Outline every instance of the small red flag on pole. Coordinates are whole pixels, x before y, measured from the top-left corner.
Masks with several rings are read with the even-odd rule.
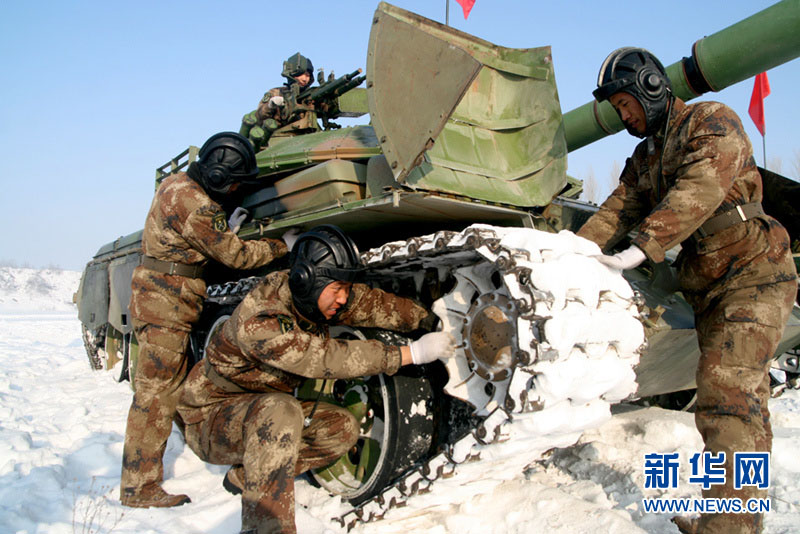
[[[762,72],[756,76],[749,106],[749,114],[762,136],[765,136],[765,125],[764,100],[771,92],[766,72]]]
[[[476,0],[455,0],[460,4],[462,8],[465,20],[468,18],[470,12],[474,5]]]

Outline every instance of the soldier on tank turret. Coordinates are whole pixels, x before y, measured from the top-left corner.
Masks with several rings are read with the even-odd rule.
[[[612,256],[599,256],[600,261],[615,269],[633,269],[647,259],[662,263],[666,250],[682,245],[677,262],[681,290],[693,308],[701,355],[696,374],[697,390],[695,420],[708,452],[725,455],[725,482],[702,491],[705,498],[765,498],[767,491],[754,486],[734,487],[734,452],[770,452],[772,437],[767,404],[770,394],[768,369],[794,303],[798,282],[789,247],[789,238],[783,226],[762,211],[762,181],[753,157],[751,144],[736,113],[717,101],[686,104],[672,94],[670,82],[660,61],[647,51],[639,48],[621,48],[610,54],[601,67],[594,97],[599,101],[609,100],[630,134],[643,139],[625,165],[618,187],[578,233],[608,250],[633,230],[637,231],[630,247]],[[699,519],[673,518],[682,533],[759,533],[764,525],[762,514],[708,514]]]
[[[159,186],[146,219],[142,240],[142,261],[133,273],[130,312],[139,346],[139,355],[135,373],[135,392],[128,416],[122,462],[121,503],[133,507],[171,507],[189,502],[187,495],[170,495],[161,488],[163,477],[162,458],[171,429],[177,400],[188,369],[187,350],[190,332],[200,315],[206,293],[206,284],[203,279],[204,268],[211,259],[234,269],[251,269],[263,266],[287,253],[297,234],[290,232],[284,235],[284,241],[272,239],[242,241],[228,226],[242,222],[230,220],[221,205],[240,184],[253,180],[258,173],[253,149],[246,139],[236,133],[224,132],[210,137],[199,151],[198,161],[191,163],[186,173],[181,172],[167,177]]]
[[[311,60],[298,52],[287,59],[283,64],[282,76],[287,79],[284,85],[271,89],[265,93],[254,112],[244,115],[241,133],[247,136],[257,148],[265,146],[273,132],[278,129],[291,124],[290,135],[298,135],[319,130],[315,116],[310,112],[291,113],[287,106],[290,100],[289,95],[293,90],[300,91],[310,86],[314,81],[313,75],[314,69]]]
[[[293,249],[291,270],[271,273],[247,295],[209,342],[205,357],[189,374],[178,408],[184,421],[187,444],[202,460],[217,464],[234,464],[225,477],[224,486],[234,494],[242,493],[242,533],[295,533],[294,477],[303,472],[328,465],[355,445],[360,425],[347,409],[324,402],[300,401],[292,393],[304,378],[340,379],[396,372],[403,365],[428,363],[455,355],[454,340],[448,332],[430,332],[406,346],[389,346],[375,340],[344,340],[331,338],[327,330],[330,323],[408,331],[435,317],[414,302],[356,282],[364,271],[355,243],[335,226],[323,225],[299,236]]]

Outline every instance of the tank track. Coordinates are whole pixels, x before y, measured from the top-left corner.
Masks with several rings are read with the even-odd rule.
[[[205,301],[221,305],[238,304],[244,297],[248,293],[264,278],[260,276],[253,276],[219,284],[213,284],[208,286],[206,292],[207,297]]]
[[[105,365],[101,356],[100,351],[105,349],[101,346],[104,342],[107,325],[103,325],[94,331],[91,330],[82,325],[82,338],[84,346],[89,362],[91,369],[95,371],[104,369]]]
[[[436,267],[442,277],[453,274],[458,281],[455,288],[432,306],[442,321],[443,329],[452,333],[458,342],[457,356],[446,363],[451,377],[444,391],[472,404],[481,422],[468,434],[420,466],[411,469],[386,490],[335,519],[348,530],[357,524],[381,519],[392,508],[402,506],[415,495],[427,492],[437,479],[455,476],[461,464],[478,459],[493,444],[536,434],[535,453],[518,459],[522,468],[549,449],[574,443],[585,428],[598,425],[610,415],[609,405],[632,395],[635,390],[634,368],[645,345],[642,302],[619,273],[611,271],[589,256],[601,253],[596,246],[567,232],[551,234],[534,230],[509,229],[476,224],[459,233],[446,231],[383,245],[362,255],[372,274],[398,277]],[[486,309],[503,320],[516,322],[515,346],[493,363],[481,357],[475,331]],[[554,418],[572,423],[570,429],[553,429],[549,440],[545,420]],[[575,281],[564,277],[577,264],[586,275]],[[598,383],[600,374],[618,376],[618,381]],[[494,454],[485,455],[490,463]]]
[[[610,405],[631,396],[636,389],[634,368],[645,345],[643,321],[644,302],[621,276],[590,257],[601,253],[595,245],[568,232],[554,234],[527,229],[474,225],[460,232],[445,231],[386,244],[361,254],[372,276],[384,280],[414,279],[418,288],[425,283],[424,272],[438,270],[439,280],[455,277],[455,287],[432,305],[445,330],[454,335],[458,345],[456,356],[445,363],[450,377],[445,392],[472,405],[476,422],[471,431],[425,462],[411,468],[379,494],[333,519],[348,531],[357,524],[380,520],[390,509],[404,506],[411,497],[430,491],[436,479],[458,476],[459,466],[477,460],[488,463],[499,459],[497,451],[503,444],[521,441],[521,447],[514,447],[511,453],[522,469],[549,449],[572,445],[586,428],[597,426],[610,417]],[[208,288],[209,299],[221,303],[234,302],[261,280],[255,277]],[[508,346],[488,358],[482,342],[505,323],[514,325],[500,336],[512,339]],[[582,276],[567,276],[579,266]]]

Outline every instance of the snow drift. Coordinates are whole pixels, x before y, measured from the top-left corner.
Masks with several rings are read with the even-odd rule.
[[[167,491],[188,493],[194,502],[179,508],[163,510],[127,509],[118,504],[118,490],[123,437],[131,393],[128,383],[115,383],[109,373],[91,371],[84,353],[77,313],[71,302],[80,274],[67,271],[2,268],[0,272],[0,531],[20,534],[97,532],[165,534],[186,533],[228,534],[239,531],[240,498],[227,494],[220,484],[227,467],[204,464],[186,447],[178,431],[173,431],[165,458]],[[698,497],[700,489],[687,483],[688,474],[682,470],[679,488],[666,491],[644,490],[643,455],[652,452],[680,452],[683,459],[703,448],[691,414],[618,404],[612,419],[599,428],[587,431],[576,445],[555,451],[544,460],[520,468],[514,461],[493,460],[490,471],[480,461],[462,464],[453,478],[438,480],[429,493],[413,497],[405,507],[391,510],[384,520],[356,527],[352,532],[382,534],[416,532],[474,534],[499,533],[676,533],[668,515],[644,513],[641,502],[644,497]],[[799,468],[796,460],[800,435],[800,393],[791,391],[771,401],[775,439],[772,458],[770,495],[773,510],[766,516],[766,533],[775,534],[797,531]],[[297,521],[299,532],[309,534],[338,533],[344,531],[330,518],[342,513],[347,507],[301,477],[297,485]]]

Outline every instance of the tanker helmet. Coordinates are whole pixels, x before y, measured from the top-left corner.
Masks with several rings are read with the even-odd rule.
[[[258,176],[258,169],[253,148],[249,141],[238,133],[230,132],[221,132],[210,137],[199,150],[198,159],[194,170],[190,168],[190,173],[209,194],[227,195],[234,184],[251,182]]]
[[[661,62],[650,52],[641,48],[623,47],[612,52],[603,63],[600,69],[597,83],[598,87],[592,92],[598,103],[606,100],[615,93],[624,92],[634,97],[643,108],[646,122],[644,135],[628,129],[630,134],[640,137],[651,135],[659,130],[666,118],[671,92],[671,85]]]
[[[353,282],[357,280],[363,275],[365,268],[361,261],[358,249],[352,239],[339,228],[333,225],[320,225],[299,236],[292,249],[289,283],[294,305],[303,316],[316,322],[326,322],[325,318],[318,308],[318,300],[325,287],[336,281]]]
[[[313,65],[311,60],[302,55],[298,52],[287,59],[283,64],[282,76],[288,80],[290,84],[295,82],[294,78],[304,73],[308,73],[313,81]]]

